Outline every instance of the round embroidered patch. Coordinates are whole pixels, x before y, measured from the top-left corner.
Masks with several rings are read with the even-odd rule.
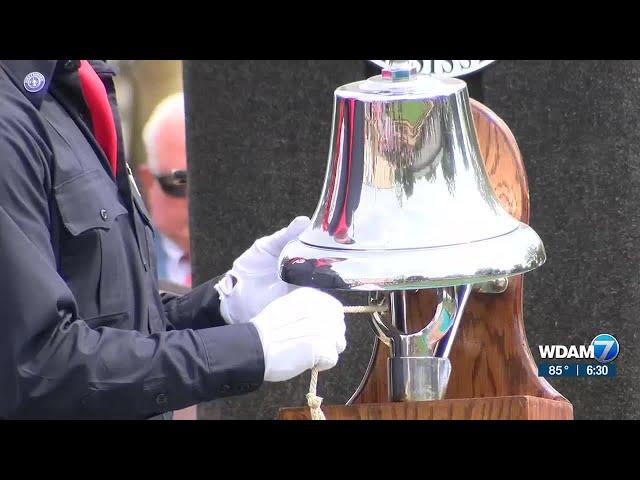
[[[35,93],[41,90],[44,86],[46,81],[44,76],[39,72],[31,72],[25,77],[24,82],[24,86],[26,90],[32,93]]]

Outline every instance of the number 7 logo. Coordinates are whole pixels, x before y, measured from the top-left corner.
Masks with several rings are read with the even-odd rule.
[[[594,338],[591,343],[594,347],[594,356],[599,362],[604,363],[610,362],[618,356],[619,350],[619,344],[615,337],[608,334],[601,334]]]

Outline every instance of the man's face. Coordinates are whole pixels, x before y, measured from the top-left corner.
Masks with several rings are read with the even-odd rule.
[[[186,170],[186,154],[184,118],[179,117],[167,119],[159,126],[152,140],[156,151],[150,152],[156,159],[152,172],[148,165],[142,165],[139,169],[139,175],[144,188],[149,209],[154,223],[158,230],[175,242],[186,252],[190,252],[189,235],[188,202],[187,197],[175,197],[164,191],[156,176],[168,175],[177,170]]]

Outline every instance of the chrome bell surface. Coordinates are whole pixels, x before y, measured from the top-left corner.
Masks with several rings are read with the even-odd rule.
[[[396,61],[380,75],[340,87],[335,91],[332,134],[326,175],[321,198],[309,228],[286,246],[280,258],[280,277],[288,283],[323,288],[369,291],[418,289],[483,283],[526,272],[543,264],[546,258],[543,244],[534,230],[510,216],[501,206],[489,182],[477,141],[466,84],[459,79],[441,78],[417,73],[412,61]]]

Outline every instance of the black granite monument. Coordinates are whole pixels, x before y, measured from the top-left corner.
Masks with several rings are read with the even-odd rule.
[[[483,78],[484,102],[508,123],[519,143],[528,174],[531,203],[531,224],[544,241],[548,257],[546,265],[525,277],[525,320],[529,343],[536,359],[540,360],[537,346],[543,344],[586,345],[599,333],[610,333],[620,342],[616,378],[571,378],[551,380],[552,384],[572,402],[576,419],[640,419],[640,360],[638,327],[640,323],[640,111],[640,61],[574,61],[540,60],[536,61],[499,61],[485,70]]]

